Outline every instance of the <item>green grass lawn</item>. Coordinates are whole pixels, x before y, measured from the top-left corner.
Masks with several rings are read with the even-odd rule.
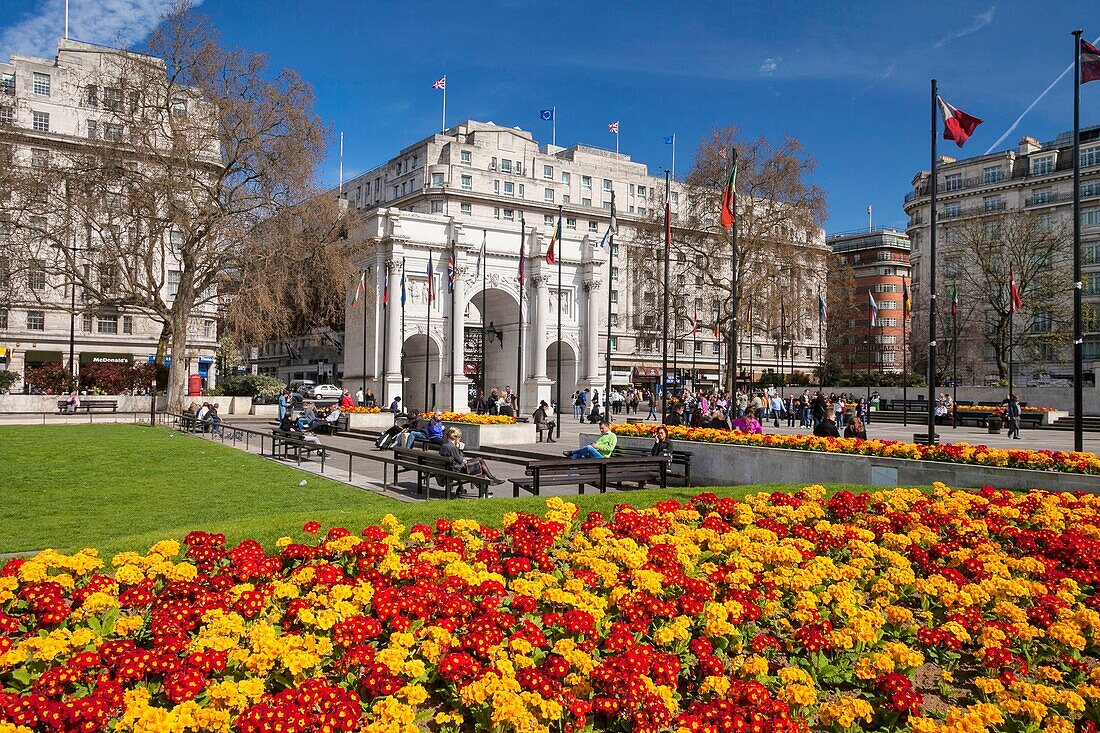
[[[469,517],[487,524],[497,524],[504,513],[517,510],[541,511],[545,500],[537,498],[446,501],[407,503],[366,492],[195,437],[139,425],[101,425],[0,427],[0,439],[4,448],[4,500],[0,506],[0,554],[54,548],[68,552],[92,545],[107,554],[130,549],[143,550],[162,537],[180,539],[191,529],[223,532],[234,542],[250,536],[268,545],[281,535],[300,536],[301,524],[313,519],[325,526],[344,526],[356,532],[391,512],[407,525],[443,518]],[[722,496],[738,497],[764,490],[801,488],[787,485],[763,484],[739,487],[650,490],[570,498],[584,511],[609,510],[619,502],[647,506],[665,498],[685,498],[708,489]],[[831,485],[830,489],[862,488]]]

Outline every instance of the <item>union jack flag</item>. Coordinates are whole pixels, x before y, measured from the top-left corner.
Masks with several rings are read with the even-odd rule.
[[[445,75],[440,78],[433,83],[433,89],[441,90],[445,90],[446,84],[446,77]]]
[[[447,269],[448,287],[448,292],[453,294],[454,289],[456,274],[454,254],[450,254],[448,261]]]
[[[608,127],[610,132],[617,134],[619,133],[619,121],[616,121],[609,124]]]

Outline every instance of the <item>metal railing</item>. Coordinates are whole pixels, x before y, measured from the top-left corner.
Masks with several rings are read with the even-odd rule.
[[[317,452],[319,460],[319,475],[325,475],[326,467],[333,463],[329,454],[347,457],[347,483],[354,485],[354,466],[356,460],[373,462],[382,465],[383,473],[381,488],[383,494],[391,487],[395,493],[407,493],[400,489],[397,479],[400,471],[411,471],[431,477],[438,477],[458,483],[476,483],[479,477],[428,466],[411,461],[378,454],[366,453],[338,447],[275,435],[270,430],[264,431],[236,426],[223,420],[220,424],[220,430],[214,432],[212,424],[202,423],[203,430],[191,430],[184,427],[185,422],[198,423],[193,416],[176,413],[158,413],[158,423],[166,427],[174,427],[185,433],[230,444],[234,447],[243,442],[246,453],[258,441],[260,457],[280,458],[277,449],[280,444],[294,446],[296,465],[302,466],[302,452]],[[430,486],[425,478],[424,483],[424,499],[430,498]],[[450,488],[448,483],[445,487],[445,495],[450,499]],[[417,497],[420,497],[419,487],[421,482],[418,477]],[[394,479],[392,485],[389,477],[392,469]],[[266,452],[269,443],[271,447],[271,454]]]
[[[79,412],[69,413],[56,411],[48,412],[0,412],[0,425],[9,424],[29,424],[18,420],[23,418],[34,419],[36,424],[41,417],[41,424],[45,425],[52,422],[70,424],[74,422],[73,418],[80,418],[82,423],[86,414],[89,424],[98,423],[112,423],[127,422],[149,424],[150,411],[97,411],[85,410],[83,415]],[[96,416],[105,419],[95,420]],[[129,419],[110,419],[120,417]],[[52,421],[47,418],[55,418]]]

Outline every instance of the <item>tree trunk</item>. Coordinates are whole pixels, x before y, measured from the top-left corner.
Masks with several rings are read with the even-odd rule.
[[[168,346],[171,330],[168,323],[166,322],[162,324],[162,330],[158,340],[155,358],[155,364],[159,365],[163,365],[168,351]]]
[[[186,352],[188,340],[188,317],[189,309],[173,307],[171,330],[171,352],[172,358],[168,378],[167,398],[168,410],[172,412],[181,412],[185,406],[187,397],[188,369]]]

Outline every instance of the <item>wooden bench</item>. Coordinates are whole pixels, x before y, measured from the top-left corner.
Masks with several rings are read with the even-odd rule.
[[[620,489],[629,484],[634,488],[644,488],[647,483],[656,483],[662,488],[667,488],[668,462],[665,457],[614,457],[606,459],[553,459],[533,461],[527,464],[525,477],[513,479],[513,497],[518,497],[521,489],[538,496],[544,486],[578,486],[578,494],[584,494],[585,485],[596,487],[603,494],[609,485]]]
[[[278,457],[281,451],[282,458],[287,459],[293,458],[298,461],[309,460],[314,452],[323,453],[323,447],[318,443],[308,442],[303,439],[304,434],[297,431],[286,431],[274,428],[271,432],[272,438],[272,457]]]
[[[342,411],[334,424],[326,421],[322,424],[318,424],[314,426],[314,432],[319,432],[325,434],[335,435],[341,432],[347,432],[350,428],[350,419],[348,413]]]
[[[94,410],[109,410],[112,412],[117,412],[118,400],[98,399],[91,399],[81,398],[80,403],[75,410],[78,412],[82,410],[89,413]],[[68,408],[69,402],[68,398],[57,400],[58,409],[60,413],[66,412]]]
[[[430,498],[430,480],[435,479],[443,487],[445,499],[451,499],[455,493],[463,494],[465,484],[473,484],[477,489],[479,498],[488,498],[491,479],[484,476],[475,476],[454,471],[450,462],[439,454],[430,443],[426,449],[393,447],[394,459],[400,462],[394,465],[394,485],[398,483],[401,470],[414,470],[417,475],[417,493],[425,498]]]
[[[684,486],[690,486],[690,480],[692,454],[690,451],[672,450],[668,477],[682,480]],[[611,457],[647,457],[651,454],[648,448],[633,448],[617,445]],[[682,467],[680,471],[675,471],[670,467]]]

